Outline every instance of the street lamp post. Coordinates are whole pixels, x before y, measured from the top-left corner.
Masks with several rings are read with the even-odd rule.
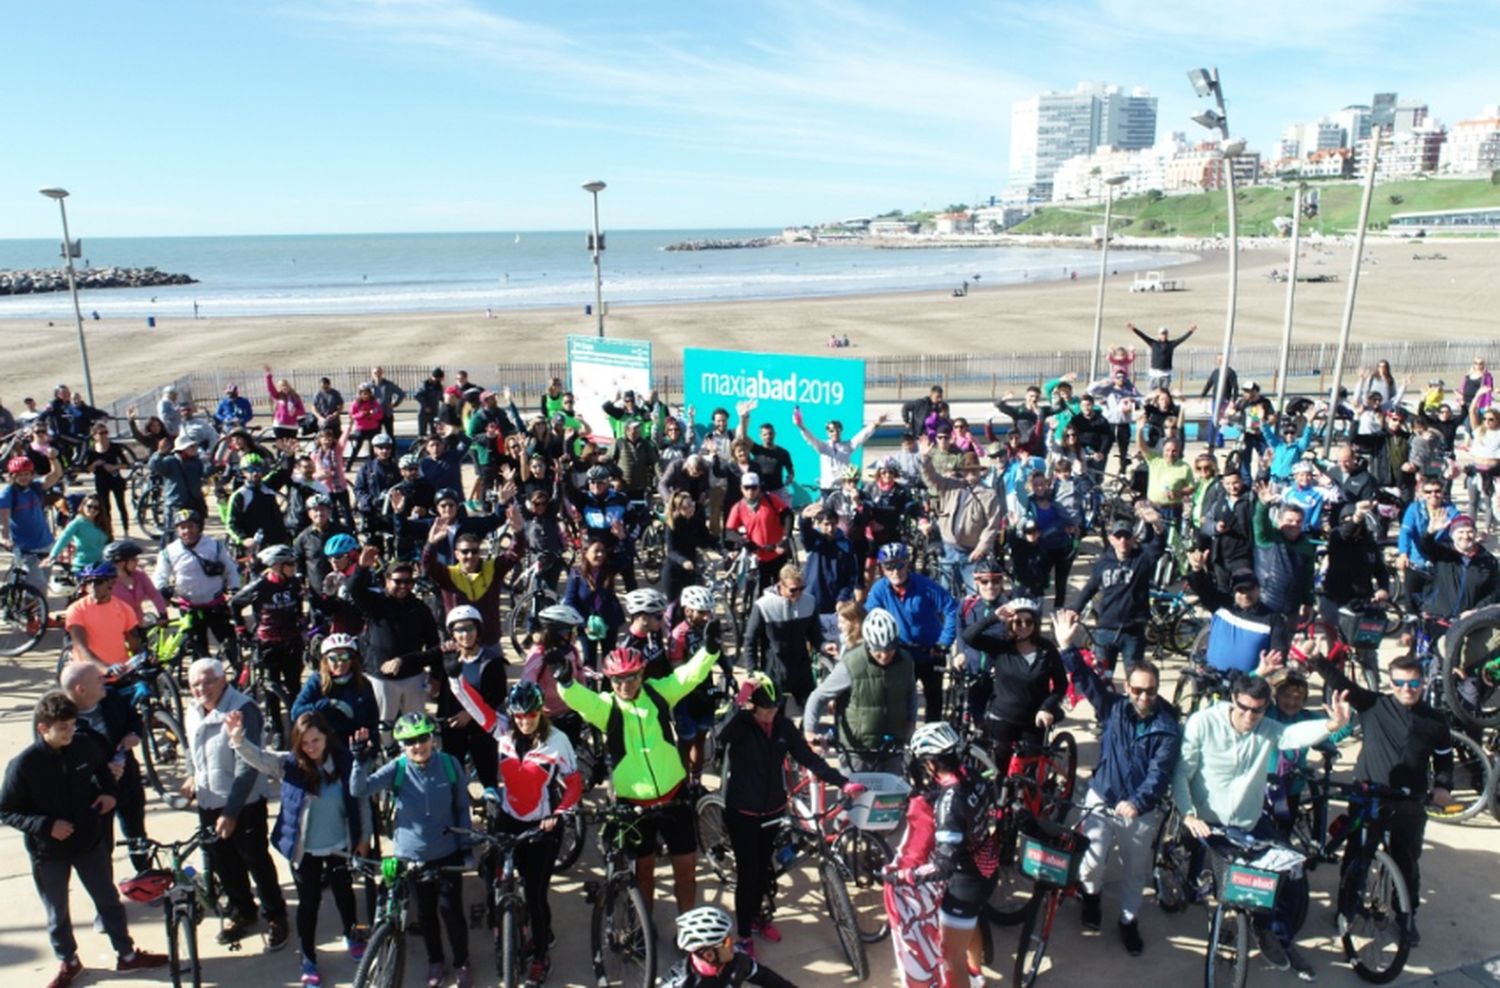
[[[1089,370],[1089,382],[1098,378],[1102,339],[1102,313],[1104,304],[1107,262],[1109,248],[1112,205],[1116,189],[1128,179],[1128,175],[1114,175],[1104,179],[1106,202],[1103,237],[1102,237],[1093,340]]]
[[[1277,374],[1277,395],[1276,408],[1278,413],[1284,408],[1289,366],[1289,352],[1293,323],[1294,301],[1297,279],[1300,233],[1304,196],[1307,190],[1307,183],[1299,180],[1295,187],[1293,205],[1290,256],[1287,278],[1288,285],[1285,306],[1283,336]]]
[[[1221,136],[1225,187],[1227,195],[1229,236],[1229,286],[1223,347],[1210,418],[1211,443],[1216,442],[1218,421],[1223,407],[1225,388],[1229,369],[1237,305],[1238,261],[1237,236],[1237,205],[1234,178],[1234,158],[1244,151],[1245,143],[1242,139],[1230,140],[1225,103],[1217,69],[1199,68],[1187,73],[1197,95],[1201,97],[1213,96],[1218,110],[1206,110],[1191,119],[1208,129],[1217,130]]]
[[[1365,185],[1361,202],[1348,287],[1341,325],[1339,345],[1336,351],[1334,372],[1330,393],[1327,429],[1324,446],[1325,459],[1331,451],[1333,429],[1351,330],[1366,233],[1378,164],[1382,132],[1380,127],[1372,127],[1370,140],[1371,148]]]
[[[602,301],[602,280],[600,255],[605,246],[600,229],[599,204],[598,194],[606,188],[606,182],[595,180],[583,184],[582,188],[591,194],[593,207],[593,229],[588,245],[592,255],[595,292],[595,313],[597,321],[597,336],[602,339],[605,335],[604,322],[604,313]]]
[[[75,315],[78,342],[85,394],[89,405],[94,405],[95,401],[77,286],[75,269],[73,262],[73,248],[69,232],[64,199],[69,195],[68,190],[54,187],[39,190],[40,194],[57,201],[60,208],[64,238],[62,248]]]

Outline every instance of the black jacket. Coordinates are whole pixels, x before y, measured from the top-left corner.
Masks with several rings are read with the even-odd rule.
[[[90,737],[76,735],[70,745],[55,750],[39,738],[9,762],[0,794],[0,821],[23,832],[26,849],[34,859],[71,859],[92,850],[108,833],[107,820],[90,805],[101,795],[116,796],[116,784],[108,767],[108,757]],[[52,824],[60,819],[73,824],[73,833],[61,842],[51,837]]]
[[[817,778],[831,785],[843,786],[849,780],[813,751],[796,725],[784,715],[778,714],[768,735],[755,721],[751,711],[741,710],[720,728],[717,737],[725,756],[725,776],[722,788],[726,810],[759,816],[774,815],[785,809],[787,802],[784,765],[788,756],[811,771]]]
[[[963,629],[963,643],[988,655],[989,680],[978,688],[986,694],[985,717],[988,722],[1032,728],[1037,712],[1045,710],[1060,719],[1062,701],[1068,686],[1068,676],[1055,643],[1043,638],[1036,639],[1037,655],[1030,664],[1020,655],[1005,625],[1001,624],[997,611]]]
[[[1331,689],[1347,691],[1351,706],[1359,713],[1363,741],[1355,769],[1355,779],[1399,788],[1408,787],[1416,797],[1425,798],[1429,789],[1428,764],[1435,768],[1432,784],[1445,789],[1452,786],[1453,751],[1450,729],[1444,715],[1422,700],[1410,709],[1390,695],[1375,692],[1356,685],[1341,669],[1325,660],[1318,661],[1316,669]]]
[[[1390,590],[1389,573],[1382,550],[1371,527],[1363,522],[1355,522],[1351,514],[1332,528],[1327,544],[1327,564],[1321,594],[1342,605],[1356,599],[1369,599],[1377,589]]]
[[[398,602],[374,587],[374,577],[369,569],[357,567],[347,584],[350,596],[367,623],[360,637],[360,652],[366,675],[379,679],[400,679],[412,677],[426,671],[435,676],[441,675],[438,628],[435,619],[426,604],[412,595]],[[395,676],[388,676],[380,670],[380,664],[394,658],[402,658],[402,667]]]
[[[1429,590],[1422,606],[1423,613],[1441,618],[1455,618],[1464,612],[1500,602],[1500,565],[1492,554],[1481,547],[1472,559],[1467,559],[1449,542],[1437,540],[1430,531],[1422,535],[1421,551],[1432,564]]]

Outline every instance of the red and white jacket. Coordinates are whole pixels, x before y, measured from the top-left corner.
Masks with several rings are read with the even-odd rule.
[[[502,794],[504,811],[514,819],[524,822],[534,822],[574,807],[582,797],[583,783],[572,744],[562,731],[552,727],[545,740],[531,742],[523,753],[519,750],[507,719],[489,706],[477,689],[458,677],[450,677],[449,683],[456,698],[480,726],[497,739],[499,750],[499,772],[503,788]]]

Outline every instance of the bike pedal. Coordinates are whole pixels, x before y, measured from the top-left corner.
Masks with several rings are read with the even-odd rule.
[[[242,941],[236,940],[225,945],[228,952],[233,953],[239,953],[242,949]]]

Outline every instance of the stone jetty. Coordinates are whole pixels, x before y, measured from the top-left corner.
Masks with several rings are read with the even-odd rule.
[[[742,239],[704,239],[685,241],[667,245],[663,249],[667,251],[695,251],[741,249],[768,247],[781,242],[780,238],[758,237]]]
[[[76,272],[79,290],[143,287],[194,284],[197,280],[188,275],[163,272],[154,267],[130,267],[113,266],[96,268],[90,267]],[[69,290],[66,269],[32,269],[28,270],[0,270],[0,296],[59,292]]]

